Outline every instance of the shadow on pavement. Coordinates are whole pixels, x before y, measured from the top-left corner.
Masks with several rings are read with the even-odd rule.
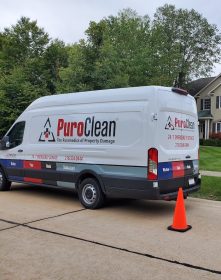
[[[110,209],[114,210],[115,209],[128,212],[133,212],[133,214],[137,213],[145,212],[149,214],[156,215],[162,214],[163,215],[168,214],[172,214],[174,210],[175,205],[175,201],[138,200],[134,199],[124,199],[108,198],[104,207],[98,210],[99,212],[103,209],[109,210]],[[37,186],[34,186],[18,184],[12,187],[11,192],[17,192],[25,194],[27,196],[31,195],[42,197],[50,197],[51,199],[55,199],[69,201],[78,202],[78,197],[77,193],[71,190],[65,190],[61,189]],[[193,206],[187,204],[188,198],[185,202],[187,211]]]
[[[29,185],[17,184],[12,186],[11,191],[14,192],[22,193],[26,195],[32,195],[49,197],[53,199],[59,199],[73,201],[78,201],[78,197],[77,193],[72,190],[66,190],[50,187],[44,187],[32,185],[31,186]]]

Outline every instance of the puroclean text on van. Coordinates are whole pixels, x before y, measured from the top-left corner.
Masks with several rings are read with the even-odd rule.
[[[66,121],[63,119],[58,119],[57,130],[57,136],[71,137],[74,136],[83,137],[81,136],[89,137],[94,137],[92,136],[100,137],[98,136],[107,137],[115,137],[116,131],[116,121],[112,120],[113,121],[102,121],[96,120],[94,116],[92,117],[88,117],[83,121]]]
[[[195,123],[190,121],[189,119],[183,120],[181,120],[177,118],[175,118],[175,127],[181,128],[194,129],[195,129]]]

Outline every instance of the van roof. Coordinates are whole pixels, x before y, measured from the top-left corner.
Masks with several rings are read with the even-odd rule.
[[[143,86],[141,87],[136,87],[122,88],[102,90],[82,92],[73,93],[61,94],[46,96],[39,98],[30,104],[26,111],[29,111],[34,109],[51,107],[58,106],[63,106],[79,104],[104,103],[107,102],[115,102],[127,100],[129,101],[142,100],[147,100],[147,95],[156,93],[156,89],[171,92],[171,87],[151,86]]]

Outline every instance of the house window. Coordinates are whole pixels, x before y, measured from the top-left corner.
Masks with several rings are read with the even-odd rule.
[[[211,108],[211,99],[207,99],[209,98],[205,99],[201,99],[201,110],[210,110]]]
[[[221,96],[216,96],[216,109],[220,109],[221,107]]]
[[[217,122],[216,125],[216,133],[217,133],[221,132],[221,122]]]

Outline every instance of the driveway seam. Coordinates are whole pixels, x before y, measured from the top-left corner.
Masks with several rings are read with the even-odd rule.
[[[16,224],[18,226],[29,228],[29,229],[43,232],[48,233],[59,236],[73,239],[77,240],[96,245],[116,250],[128,253],[145,257],[162,261],[177,265],[180,265],[185,267],[208,272],[215,274],[221,275],[221,271],[211,269],[182,262],[172,260],[156,256],[135,251],[124,248],[119,247],[95,241],[82,238],[57,232],[52,231],[40,228],[31,226],[26,223],[27,224],[20,224],[12,221],[8,221],[0,219],[1,220],[12,224]]]
[[[51,216],[35,220],[25,223],[21,224],[23,225],[26,225],[37,222],[41,221],[55,218],[60,217],[66,215],[75,213],[87,210],[88,209],[83,208],[81,209],[72,211],[68,212],[67,212],[53,216]]]
[[[15,225],[14,227],[10,227],[6,228],[0,230],[1,231],[13,228],[19,226],[23,226],[33,223],[41,221],[55,218],[70,214],[71,214],[75,213],[80,212],[88,209],[83,208],[82,209],[78,209],[78,210],[71,211],[56,215],[43,218],[31,221],[25,223],[21,223],[10,221],[3,219],[0,218],[0,221]]]
[[[9,227],[1,229],[0,228],[0,232],[3,231],[4,231],[17,227],[21,226],[20,225],[17,225]]]

